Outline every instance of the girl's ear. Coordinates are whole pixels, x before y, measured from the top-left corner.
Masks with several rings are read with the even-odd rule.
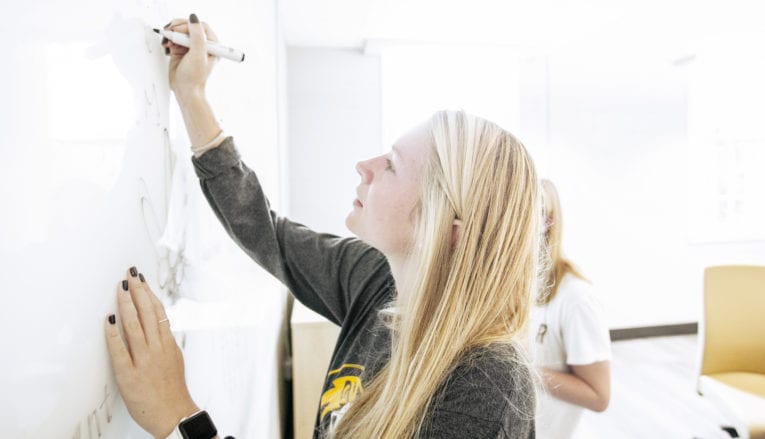
[[[455,248],[461,236],[462,230],[462,221],[458,219],[454,219],[452,227],[452,235],[451,244],[452,250]]]

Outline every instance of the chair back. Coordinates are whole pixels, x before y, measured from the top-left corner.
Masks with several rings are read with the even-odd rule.
[[[746,372],[765,373],[765,266],[715,266],[706,268],[704,278],[704,301],[703,348],[701,370],[702,375],[733,371]]]

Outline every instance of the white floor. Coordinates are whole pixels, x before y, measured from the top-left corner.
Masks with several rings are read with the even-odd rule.
[[[730,438],[718,427],[726,422],[709,402],[695,392],[695,386],[698,364],[697,336],[690,335],[639,339],[613,342],[612,379],[612,393],[609,408],[603,413],[585,412],[575,439],[622,438],[657,438],[677,439],[682,438],[719,439]]]

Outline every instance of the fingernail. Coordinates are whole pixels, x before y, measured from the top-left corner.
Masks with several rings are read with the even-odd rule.
[[[131,276],[134,277],[136,277],[138,273],[136,267],[132,266],[134,267],[130,267],[129,271]]]
[[[172,22],[173,21],[169,22],[162,28],[166,28],[165,29],[169,27],[172,23]]]
[[[165,48],[165,53],[166,55],[170,55],[170,48]]]
[[[128,281],[123,279],[122,284],[123,291],[128,291]]]
[[[111,325],[115,324],[116,320],[115,316],[114,314],[110,314],[108,317],[108,320]]]
[[[139,277],[142,283],[143,281],[144,283],[146,282],[144,277],[142,273],[139,273]]]
[[[197,18],[196,14],[192,13],[189,18],[190,22],[193,23],[199,23],[198,16]]]
[[[163,37],[161,44],[163,45],[167,43],[168,41],[169,40],[165,37]]]

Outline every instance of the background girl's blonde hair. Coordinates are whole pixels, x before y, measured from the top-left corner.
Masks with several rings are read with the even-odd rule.
[[[549,180],[543,178],[541,182],[545,223],[544,243],[546,254],[546,268],[543,276],[544,288],[541,288],[537,303],[541,305],[549,303],[556,295],[562,279],[569,273],[583,280],[588,281],[571,262],[565,258],[561,248],[563,221],[560,201],[556,186]]]
[[[429,427],[424,422],[427,408],[439,388],[460,360],[473,348],[490,345],[500,348],[515,344],[526,324],[531,302],[536,295],[541,213],[537,176],[531,159],[523,146],[516,138],[493,123],[461,112],[443,110],[432,117],[430,154],[424,177],[420,202],[416,210],[416,236],[411,252],[412,268],[407,285],[396,285],[401,293],[397,300],[390,361],[350,406],[333,433],[334,438],[412,438]],[[455,219],[461,220],[459,238],[452,244],[452,230]],[[516,408],[528,417],[533,413],[533,405]],[[507,358],[508,363],[522,361],[518,355]]]

